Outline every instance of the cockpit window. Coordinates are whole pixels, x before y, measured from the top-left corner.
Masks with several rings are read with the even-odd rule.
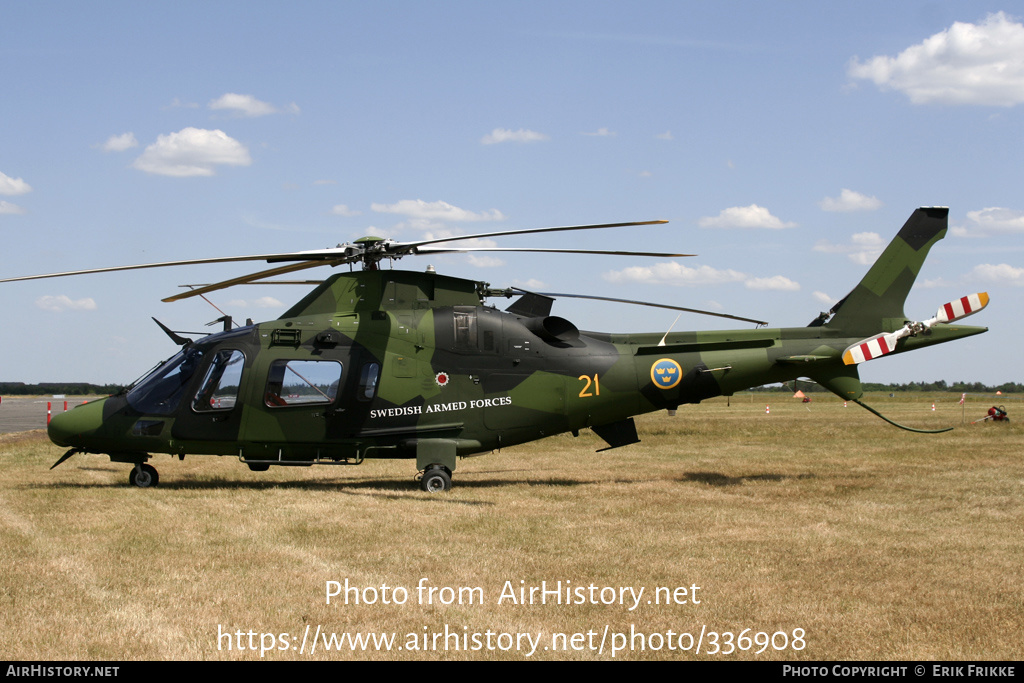
[[[241,351],[225,349],[218,352],[212,360],[198,392],[193,400],[192,409],[201,412],[220,410],[229,410],[235,406],[240,384],[241,376],[245,358]]]
[[[184,393],[186,386],[200,364],[204,352],[190,345],[160,366],[127,393],[127,399],[132,408],[146,414],[166,415],[172,413],[177,407]]]
[[[342,364],[337,361],[303,360],[278,360],[271,364],[265,395],[265,402],[267,406],[275,407],[332,403],[336,397],[342,374]]]

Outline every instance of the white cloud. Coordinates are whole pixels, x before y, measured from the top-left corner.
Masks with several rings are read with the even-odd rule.
[[[495,256],[472,254],[468,254],[467,259],[471,265],[481,268],[499,267],[505,264],[503,260]]]
[[[756,290],[791,291],[796,291],[800,289],[800,285],[796,282],[786,277],[777,274],[776,276],[764,278],[751,278],[745,281],[744,285],[749,289]]]
[[[660,134],[655,135],[656,139],[669,141],[674,140],[674,137],[670,130]]]
[[[607,137],[612,137],[616,135],[616,133],[611,131],[605,127],[603,127],[594,132],[582,132],[581,134],[586,136]]]
[[[507,129],[496,128],[490,133],[481,138],[481,143],[487,145],[508,142],[528,143],[547,140],[548,136],[532,130],[522,129],[515,131]]]
[[[495,209],[482,212],[474,212],[459,208],[443,201],[428,202],[418,199],[416,200],[401,200],[393,204],[385,204],[373,203],[371,207],[373,211],[380,213],[388,213],[404,215],[414,219],[451,221],[455,222],[476,221],[497,221],[504,220],[505,216]]]
[[[918,279],[915,284],[915,287],[926,289],[939,288],[954,286],[958,286],[958,283],[940,277],[939,278],[925,279]]]
[[[874,249],[875,248],[884,248],[886,243],[884,238],[880,234],[872,232],[863,232],[852,235],[851,240],[852,244],[857,247]]]
[[[0,216],[5,214],[9,215],[22,214],[26,213],[25,209],[15,204],[0,200]]]
[[[1024,234],[1024,212],[1000,207],[991,207],[976,211],[967,212],[968,224],[961,226],[951,227],[952,234],[963,237],[980,237],[1019,234]]]
[[[211,176],[215,174],[215,166],[222,165],[247,166],[253,163],[247,148],[220,130],[208,130],[189,127],[178,132],[159,136],[156,142],[145,149],[142,155],[133,162],[132,166],[147,173],[179,177],[196,176]]]
[[[258,117],[273,114],[278,112],[277,108],[270,104],[259,100],[252,96],[233,93],[227,93],[207,104],[211,110],[225,110],[238,116],[247,117]]]
[[[518,280],[513,280],[513,285],[529,291],[536,291],[547,288],[547,285],[543,281],[532,278],[526,281]]]
[[[840,212],[871,211],[880,208],[883,204],[875,197],[870,197],[843,187],[839,197],[835,198],[827,197],[822,200],[819,205],[822,210],[832,212]]]
[[[697,223],[703,228],[755,228],[778,229],[796,227],[796,223],[784,222],[770,213],[768,209],[754,204],[746,207],[733,207],[722,210],[717,217],[701,217]]]
[[[849,260],[860,265],[869,265],[873,263],[886,247],[886,242],[878,233],[870,232],[852,234],[850,244],[833,244],[825,240],[821,240],[813,247],[814,251],[825,253],[842,253],[847,254]]]
[[[106,152],[118,152],[137,147],[139,143],[132,132],[128,132],[120,135],[114,135],[107,139],[99,148]]]
[[[184,102],[179,98],[175,97],[169,105],[162,108],[167,109],[174,109],[178,108],[195,109],[200,108],[200,105],[198,103],[190,102]]]
[[[54,296],[50,295],[46,295],[39,298],[35,301],[35,305],[44,310],[52,312],[61,312],[69,310],[82,310],[91,311],[97,309],[96,303],[90,298],[85,298],[74,300],[65,295]]]
[[[350,209],[347,205],[343,204],[333,206],[330,213],[334,215],[345,216],[356,216],[362,213],[359,211]]]
[[[859,251],[861,252],[855,252],[848,255],[849,260],[859,265],[870,266],[876,261],[881,252]]]
[[[252,300],[236,299],[229,301],[227,305],[234,308],[282,308],[286,305],[274,297],[267,296]]]
[[[971,271],[971,275],[976,279],[992,283],[1005,285],[1024,286],[1024,268],[1016,267],[1004,263],[999,265],[987,264],[982,264],[977,266]]]
[[[995,106],[1010,106],[1024,102],[1024,25],[1013,21],[1004,12],[997,12],[978,24],[956,22],[949,28],[928,38],[919,44],[909,47],[895,57],[876,56],[863,63],[855,57],[847,67],[850,78],[871,80],[882,89],[893,89],[906,93],[913,103],[969,104]]]
[[[32,187],[21,178],[12,178],[1,172],[0,173],[0,195],[5,195],[9,196],[25,194],[32,191]]]
[[[845,253],[865,247],[869,247],[884,246],[884,240],[878,233],[870,232],[858,233],[851,236],[851,244],[847,245],[834,245],[824,240],[820,241],[814,248],[815,251],[830,253]]]
[[[707,266],[691,268],[672,261],[648,266],[629,267],[619,271],[610,271],[602,274],[602,278],[611,283],[639,283],[652,285],[687,286],[718,285],[742,282],[746,288],[754,290],[794,291],[800,290],[800,285],[786,277],[779,275],[761,278],[753,277],[731,269],[720,270]]]
[[[825,305],[831,305],[836,302],[835,298],[824,292],[819,291],[815,291],[811,294],[816,301]]]
[[[691,268],[672,261],[649,266],[628,267],[622,270],[603,273],[601,278],[613,283],[624,283],[633,282],[664,285],[683,286],[712,285],[746,281],[747,275],[733,270],[718,270],[708,266]]]

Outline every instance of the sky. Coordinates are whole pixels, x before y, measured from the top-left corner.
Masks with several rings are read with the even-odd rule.
[[[1024,382],[1022,304],[1024,300],[1024,3],[956,2],[426,2],[23,2],[3,1],[0,44],[4,94],[0,100],[0,277],[174,260],[319,249],[374,234],[401,240],[552,226],[667,219],[663,226],[517,236],[483,241],[483,246],[649,250],[698,254],[686,259],[512,253],[414,257],[395,265],[490,282],[494,286],[627,298],[719,311],[769,321],[772,326],[804,326],[851,290],[917,206],[950,206],[950,234],[934,247],[906,304],[907,316],[926,320],[946,301],[987,290],[991,305],[965,323],[990,327],[985,335],[861,365],[861,379],[871,382],[937,381]],[[163,268],[0,284],[0,381],[128,383],[177,350],[150,317],[176,330],[209,332],[220,313],[200,299],[162,304],[184,284],[219,281],[267,266],[249,263]],[[552,311],[586,330],[655,332],[736,326],[714,318],[601,302],[561,299]],[[239,286],[207,297],[237,319],[275,319],[307,290],[283,286]]]

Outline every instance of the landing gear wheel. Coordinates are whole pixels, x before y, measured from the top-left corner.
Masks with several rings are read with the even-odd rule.
[[[149,464],[139,463],[130,471],[129,484],[141,488],[154,487],[158,485],[159,479],[158,473],[156,469]]]
[[[437,493],[450,490],[452,485],[450,473],[444,467],[434,466],[425,471],[420,482],[421,489],[429,493]]]

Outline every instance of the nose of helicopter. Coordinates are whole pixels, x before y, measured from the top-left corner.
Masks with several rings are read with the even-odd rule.
[[[78,406],[66,412],[58,414],[52,417],[48,426],[48,435],[51,441],[59,446],[84,446],[83,441],[95,432],[102,425],[103,406],[104,400],[100,400]]]

